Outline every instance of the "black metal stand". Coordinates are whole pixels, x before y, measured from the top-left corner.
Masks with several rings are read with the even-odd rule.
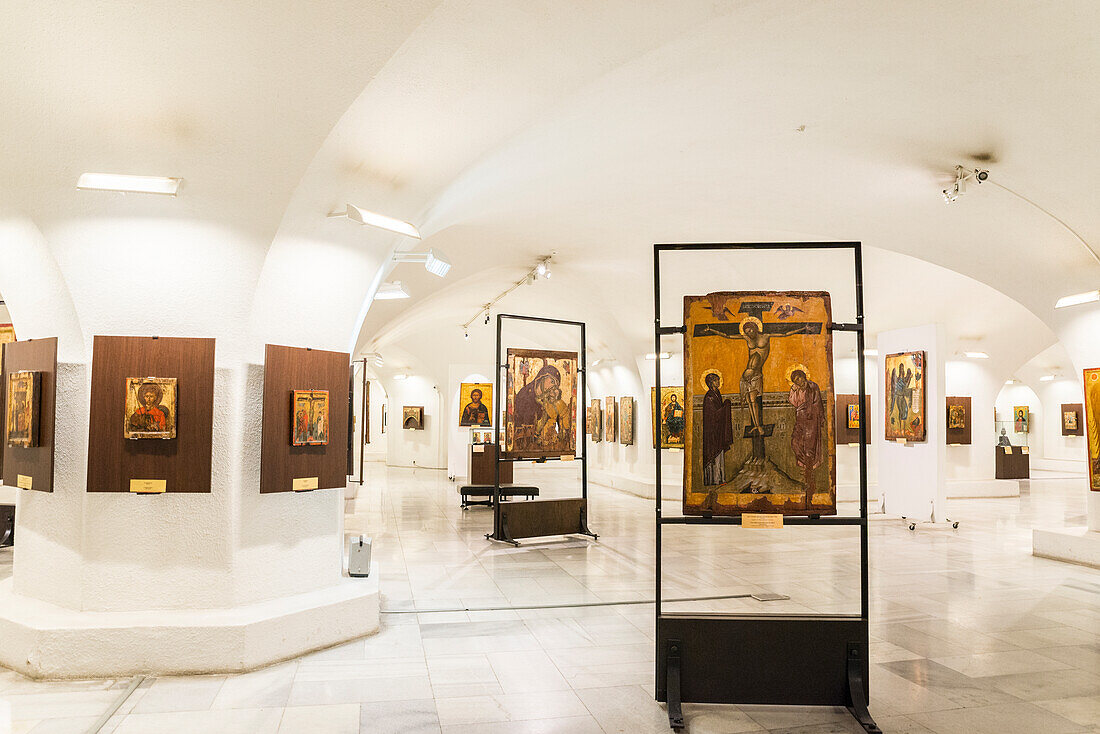
[[[859,615],[695,615],[662,612],[662,527],[667,524],[688,525],[741,525],[741,517],[689,516],[662,518],[661,449],[657,446],[655,471],[656,595],[656,700],[667,703],[670,728],[680,731],[685,725],[682,709],[683,702],[707,703],[845,706],[868,734],[881,734],[868,710],[869,636],[867,461],[866,423],[861,420],[859,452],[860,480],[860,513],[858,517],[821,516],[815,515],[784,518],[784,524],[820,526],[847,525],[860,527],[861,574],[861,611]],[[832,323],[829,330],[855,332],[859,356],[865,347],[861,243],[857,242],[814,242],[800,243],[654,244],[654,352],[662,352],[662,336],[686,333],[684,326],[663,327],[661,323],[661,256],[663,252],[730,250],[850,250],[854,257],[856,323]],[[863,356],[857,357],[860,415],[867,415],[866,377]],[[661,363],[654,359],[656,395],[661,395]]]
[[[485,535],[488,540],[506,542],[518,547],[517,538],[577,534],[595,538],[599,537],[587,527],[587,504],[588,484],[587,443],[582,437],[580,457],[571,457],[581,461],[581,497],[575,498],[513,502],[501,501],[500,462],[529,460],[522,457],[503,457],[504,449],[501,440],[501,426],[506,405],[501,388],[501,372],[507,369],[507,363],[502,361],[502,328],[504,319],[575,326],[579,328],[580,336],[579,364],[577,377],[579,403],[586,394],[586,326],[584,322],[498,313],[496,322],[495,391],[499,405],[494,423],[494,442],[498,449],[496,453],[493,500],[494,514],[494,531]],[[562,459],[562,457],[530,457],[540,463]]]

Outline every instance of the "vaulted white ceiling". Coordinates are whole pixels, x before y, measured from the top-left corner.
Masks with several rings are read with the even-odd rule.
[[[944,319],[958,339],[984,340],[1009,363],[1021,364],[1055,341],[1052,305],[1060,295],[1097,287],[1100,265],[1066,229],[1025,201],[991,184],[975,187],[950,206],[940,196],[956,163],[989,167],[994,180],[1050,210],[1091,242],[1100,242],[1096,197],[1100,169],[1093,128],[1100,115],[1100,45],[1095,34],[1100,8],[1095,2],[726,2],[532,2],[446,1],[391,3],[7,3],[0,42],[5,64],[0,79],[0,207],[33,218],[71,279],[94,264],[82,255],[73,222],[106,217],[188,217],[239,229],[246,254],[232,261],[251,285],[249,306],[233,302],[230,309],[268,342],[283,328],[291,341],[428,353],[462,336],[459,326],[541,256],[556,250],[554,280],[512,297],[502,306],[566,316],[582,313],[592,322],[592,340],[615,350],[649,351],[652,242],[859,239],[869,247],[867,312],[880,329]],[[72,190],[83,169],[183,175],[184,196],[171,202],[91,199]],[[416,222],[426,238],[421,244],[324,216],[347,202]],[[443,282],[408,264],[391,271],[390,252],[415,246],[441,248],[456,264]],[[406,281],[414,299],[370,304],[372,286],[385,277]],[[802,281],[821,267],[815,259],[792,263]],[[295,285],[305,272],[324,284],[300,294]]]

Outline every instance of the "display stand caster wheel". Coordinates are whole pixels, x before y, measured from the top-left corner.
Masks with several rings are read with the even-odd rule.
[[[959,525],[959,522],[955,521],[952,525],[953,529],[958,529]]]
[[[910,531],[914,531],[915,529],[915,523],[911,523],[907,526]]]

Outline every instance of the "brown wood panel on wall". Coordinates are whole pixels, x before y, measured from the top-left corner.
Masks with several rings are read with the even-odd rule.
[[[1061,409],[1060,418],[1062,430],[1060,435],[1067,436],[1084,436],[1084,407],[1082,403],[1074,404],[1061,404]],[[1074,413],[1076,416],[1076,428],[1067,427],[1066,422],[1066,413]]]
[[[37,446],[31,447],[9,446],[3,441],[3,481],[5,485],[18,486],[19,475],[31,478],[30,489],[47,492],[53,492],[54,440],[55,424],[57,345],[56,337],[13,342],[4,345],[3,372],[0,391],[7,395],[8,373],[20,371],[34,371],[40,373],[39,418]],[[0,420],[6,420],[6,415],[0,406]],[[0,430],[0,434],[6,435],[6,430]]]
[[[88,453],[88,492],[130,492],[130,480],[164,480],[167,492],[210,493],[211,489],[211,451],[213,424],[214,361],[215,339],[209,338],[94,336]],[[126,439],[123,434],[125,415],[126,379],[132,377],[177,378],[176,419],[176,439]]]
[[[946,441],[947,445],[970,445],[972,441],[972,398],[968,396],[949,396],[945,398]],[[951,406],[961,406],[964,411],[964,428],[951,428]]]
[[[859,428],[848,428],[848,405],[858,404],[859,396],[855,394],[836,394],[835,425],[836,445],[858,444],[860,440],[860,433]],[[861,415],[860,420],[864,420]]]
[[[348,412],[350,355],[346,353],[267,344],[265,354],[260,481],[260,493],[293,492],[293,479],[318,478],[317,489],[346,487]],[[329,428],[327,445],[291,445],[292,406],[293,390],[327,390],[329,394]]]

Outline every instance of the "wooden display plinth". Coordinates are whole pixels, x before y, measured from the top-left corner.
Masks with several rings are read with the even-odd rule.
[[[1000,479],[1026,479],[1030,478],[1029,461],[1029,454],[1023,451],[1028,447],[1010,447],[996,446],[996,457],[995,478]]]

